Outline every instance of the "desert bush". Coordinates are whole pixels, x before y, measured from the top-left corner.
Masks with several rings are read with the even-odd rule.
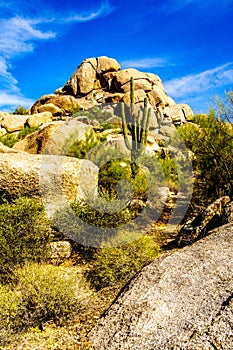
[[[24,106],[20,105],[16,107],[14,112],[13,113],[13,114],[20,115],[28,115],[30,114],[30,110],[25,108]]]
[[[48,245],[50,238],[51,226],[43,210],[42,204],[37,200],[24,197],[21,197],[10,203],[4,200],[0,207],[0,272],[0,281],[6,281],[11,275],[17,265],[23,265],[27,261],[39,261],[47,258],[48,250]]]
[[[6,146],[10,148],[14,146],[14,145],[18,140],[18,135],[17,135],[14,133],[8,133],[0,137],[0,142],[4,144]]]
[[[114,247],[98,249],[94,256],[95,260],[93,265],[88,274],[88,278],[92,284],[97,290],[108,286],[112,286],[126,283],[129,280],[146,265],[153,261],[159,254],[160,250],[156,245],[152,237],[148,235],[144,235],[139,238],[132,232],[123,232],[108,243]],[[127,240],[131,243],[126,244]],[[119,245],[115,247],[114,245]]]
[[[177,164],[175,163],[174,159],[170,157],[166,157],[165,159],[161,158],[158,160],[163,172],[166,182],[170,189],[177,191],[179,179],[178,178]]]
[[[107,191],[110,196],[117,196],[117,184],[122,180],[128,181],[124,183],[124,188],[127,196],[127,189],[130,195],[131,189],[133,192],[133,197],[138,198],[146,199],[148,194],[148,184],[146,176],[142,169],[133,178],[132,176],[131,161],[119,158],[118,158],[106,162],[99,170],[98,188],[100,193]]]
[[[224,195],[229,195],[232,199],[233,195],[233,180],[232,176],[233,170],[233,128],[232,124],[220,119],[216,116],[215,111],[211,109],[209,115],[197,115],[194,120],[197,125],[193,127],[194,133],[188,133],[185,126],[180,127],[178,130],[187,145],[194,154],[193,167],[196,175],[195,179],[192,206],[201,207],[199,211],[218,198]]]
[[[28,135],[40,129],[38,128],[40,127],[33,127],[31,128],[27,126],[20,131],[21,132],[13,133],[8,133],[0,137],[0,142],[1,142],[8,147],[13,147],[15,143],[19,142],[18,141],[23,139]]]
[[[57,325],[62,325],[77,313],[84,307],[85,302],[84,300],[90,292],[83,279],[77,275],[75,268],[64,268],[51,265],[27,264],[22,268],[17,270],[15,274],[18,281],[15,289],[21,296],[21,306],[18,314],[23,322],[23,327],[25,328],[39,326],[37,327],[42,327],[45,322],[51,320]]]
[[[1,338],[6,340],[10,335],[19,333],[33,327],[37,327],[41,330],[46,322],[51,321],[56,325],[60,326],[64,325],[77,314],[83,310],[91,293],[90,289],[84,279],[79,276],[75,268],[64,268],[51,265],[41,265],[35,264],[27,264],[22,268],[17,269],[14,274],[14,282],[10,286],[4,286],[0,285],[0,330]]]
[[[23,139],[28,135],[29,135],[34,132],[40,129],[39,127],[31,127],[27,126],[21,130],[18,134],[18,140],[22,140]]]
[[[14,332],[16,322],[15,321],[18,309],[20,302],[20,298],[17,293],[14,292],[9,286],[0,284],[0,346],[3,346]]]
[[[67,150],[66,155],[67,156],[75,157],[81,159],[85,158],[89,151],[98,145],[102,140],[99,135],[94,132],[95,131],[91,129],[90,131],[86,133],[85,138],[85,140],[81,139],[79,140],[75,140],[75,135],[71,136],[71,139],[69,140],[68,141],[70,145],[69,149]],[[72,142],[72,138],[74,138],[74,142]]]

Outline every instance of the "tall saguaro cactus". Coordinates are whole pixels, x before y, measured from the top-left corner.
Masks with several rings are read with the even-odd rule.
[[[148,100],[146,97],[144,100],[144,105],[143,109],[139,109],[137,114],[135,113],[134,94],[134,80],[135,79],[131,78],[130,83],[130,117],[128,121],[126,118],[125,105],[121,102],[121,114],[123,131],[125,144],[127,148],[131,151],[132,172],[134,176],[137,168],[136,163],[137,158],[144,152],[147,142],[149,128],[151,117],[151,108],[148,108]],[[132,138],[132,141],[129,140],[129,134]]]

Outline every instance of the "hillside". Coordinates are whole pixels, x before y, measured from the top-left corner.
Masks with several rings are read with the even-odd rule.
[[[54,92],[40,97],[28,111],[19,105],[14,113],[0,112],[0,300],[0,348],[5,349],[98,349],[212,349],[220,348],[231,349],[232,341],[231,313],[233,257],[231,251],[233,212],[233,124],[218,111],[211,110],[209,115],[194,115],[188,104],[178,104],[166,94],[160,76],[130,68],[123,70],[115,59],[102,56],[84,60],[65,84]]]

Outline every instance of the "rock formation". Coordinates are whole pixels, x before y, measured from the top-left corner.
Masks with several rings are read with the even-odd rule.
[[[16,132],[21,130],[27,126],[32,127],[38,127],[53,120],[53,116],[51,112],[46,111],[46,112],[37,113],[33,115],[20,115],[10,114],[6,112],[0,112],[0,136],[4,135],[8,132]]]
[[[31,108],[31,115],[13,115],[6,112],[0,112],[0,136],[8,137],[9,132],[14,139],[18,141],[18,133],[26,127],[37,127],[39,130],[28,136],[14,145],[14,150],[19,151],[24,151],[34,154],[43,154],[46,143],[54,132],[60,128],[60,123],[65,121],[82,122],[96,129],[101,128],[100,113],[106,113],[110,115],[104,122],[111,124],[121,125],[121,121],[118,102],[130,103],[130,79],[134,76],[135,94],[135,98],[136,108],[143,104],[144,98],[148,98],[149,104],[152,108],[152,115],[147,143],[147,148],[149,152],[157,152],[160,148],[160,144],[164,145],[175,129],[174,124],[177,125],[187,122],[193,115],[191,108],[185,104],[177,104],[166,94],[160,78],[154,74],[141,72],[135,69],[131,68],[121,70],[118,62],[114,59],[103,56],[95,58],[85,59],[64,86],[56,90],[54,94],[49,94],[41,97]],[[75,118],[75,112],[96,107],[101,112],[91,119],[83,115],[79,116]],[[51,144],[49,154],[61,154]],[[80,124],[81,132],[85,128]],[[94,110],[91,114],[95,116]],[[112,136],[116,139],[116,135]]]
[[[135,69],[131,68],[120,70],[120,64],[114,59],[103,56],[101,57],[85,59],[64,86],[56,90],[54,94],[44,95],[31,107],[31,114],[47,111],[51,112],[54,117],[69,114],[78,109],[89,109],[97,105],[103,104],[123,102],[127,104],[130,102],[130,78],[133,77],[135,81],[135,99],[136,103],[143,103],[144,98],[147,97],[151,106],[158,115],[159,118],[171,123],[173,122],[179,124],[184,122],[193,116],[193,112],[189,106],[185,104],[177,104],[166,94],[160,78],[154,74],[141,72]]]
[[[155,350],[188,349],[193,350],[232,349],[233,339],[232,323],[233,319],[233,227],[231,223],[216,229],[208,236],[190,246],[171,253],[166,253],[142,270],[124,289],[117,299],[103,316],[91,333],[91,337],[93,344],[93,349],[104,350],[122,350],[126,349],[143,350]]]

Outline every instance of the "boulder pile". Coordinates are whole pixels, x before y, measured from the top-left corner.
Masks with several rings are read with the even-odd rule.
[[[160,122],[175,123],[181,124],[193,116],[193,112],[189,106],[185,104],[176,104],[174,100],[167,95],[165,91],[160,78],[155,74],[141,72],[135,69],[131,68],[121,70],[120,65],[115,59],[102,56],[95,58],[89,58],[84,60],[64,86],[56,90],[54,94],[44,95],[32,106],[31,113],[51,112],[54,117],[63,116],[79,109],[88,109],[101,104],[115,104],[121,102],[128,104],[130,101],[130,80],[133,76],[135,83],[135,104],[143,103],[146,96],[151,106],[157,114]]]

